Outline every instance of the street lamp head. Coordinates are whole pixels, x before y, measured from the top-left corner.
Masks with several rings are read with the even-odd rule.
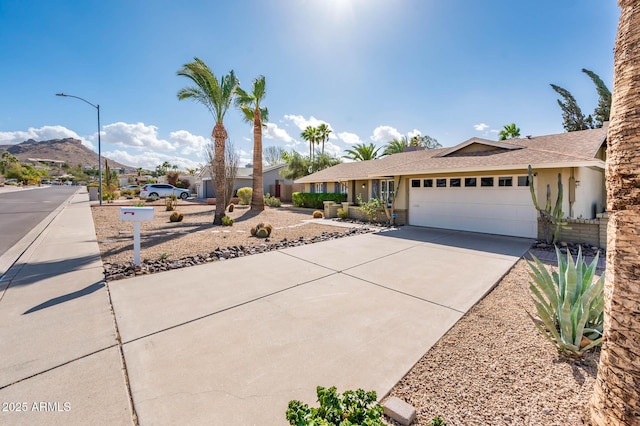
[[[63,93],[57,93],[56,96],[68,96]]]

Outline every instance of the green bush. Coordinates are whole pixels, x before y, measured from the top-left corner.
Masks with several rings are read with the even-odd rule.
[[[384,426],[382,419],[383,407],[376,402],[377,398],[375,391],[366,392],[361,389],[354,391],[349,390],[340,395],[334,386],[328,389],[318,386],[317,393],[320,408],[311,408],[306,404],[296,400],[289,401],[286,418],[290,425],[299,426],[309,426],[313,425],[324,426],[346,426],[351,425]]]
[[[343,209],[341,208],[337,210],[337,216],[341,219],[346,219],[350,216],[349,215],[348,209]]]
[[[531,269],[530,275],[533,280],[529,286],[539,319],[535,319],[529,314],[538,329],[557,346],[559,351],[571,356],[582,356],[585,351],[602,343],[604,299],[604,272],[597,282],[593,280],[598,259],[598,254],[589,266],[585,263],[580,248],[575,263],[569,251],[565,260],[557,246],[556,253],[558,261],[558,271],[550,275],[540,260],[533,256],[534,263],[528,262]]]
[[[244,205],[249,205],[251,202],[252,197],[252,193],[253,191],[251,187],[244,187],[239,189],[238,188],[237,195],[239,199],[240,199],[239,204]]]
[[[346,200],[346,194],[326,193],[315,193],[297,192],[292,193],[292,201],[295,207],[304,207],[318,209],[323,209],[323,201],[333,201],[337,203],[341,203]]]
[[[273,197],[268,193],[267,193],[264,198],[264,202],[266,206],[273,207],[281,207],[281,201],[279,198]]]
[[[231,217],[227,216],[223,216],[221,220],[223,226],[231,226],[233,225],[234,221]]]

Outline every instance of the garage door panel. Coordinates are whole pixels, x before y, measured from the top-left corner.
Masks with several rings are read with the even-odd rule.
[[[532,203],[529,191],[525,188],[414,188],[410,188],[409,217],[409,224],[414,225],[451,229],[535,238],[537,233],[537,215]]]

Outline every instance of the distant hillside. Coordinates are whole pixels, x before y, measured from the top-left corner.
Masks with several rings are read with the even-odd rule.
[[[24,163],[30,159],[41,159],[63,161],[73,167],[79,164],[86,166],[93,166],[98,168],[98,154],[82,145],[81,141],[71,138],[42,141],[29,140],[18,144],[4,145],[0,145],[0,156],[3,152],[7,151]],[[133,170],[135,170],[135,167],[124,165],[107,158],[110,168],[118,167]],[[106,157],[103,154],[102,158],[103,166]]]

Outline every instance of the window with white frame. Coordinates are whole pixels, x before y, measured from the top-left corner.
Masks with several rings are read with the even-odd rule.
[[[324,184],[322,183],[315,183],[315,193],[324,193]]]
[[[389,207],[391,206],[394,194],[394,180],[380,180],[380,195],[381,201],[385,202]]]
[[[341,194],[348,194],[348,182],[340,182],[340,187],[339,189]]]

